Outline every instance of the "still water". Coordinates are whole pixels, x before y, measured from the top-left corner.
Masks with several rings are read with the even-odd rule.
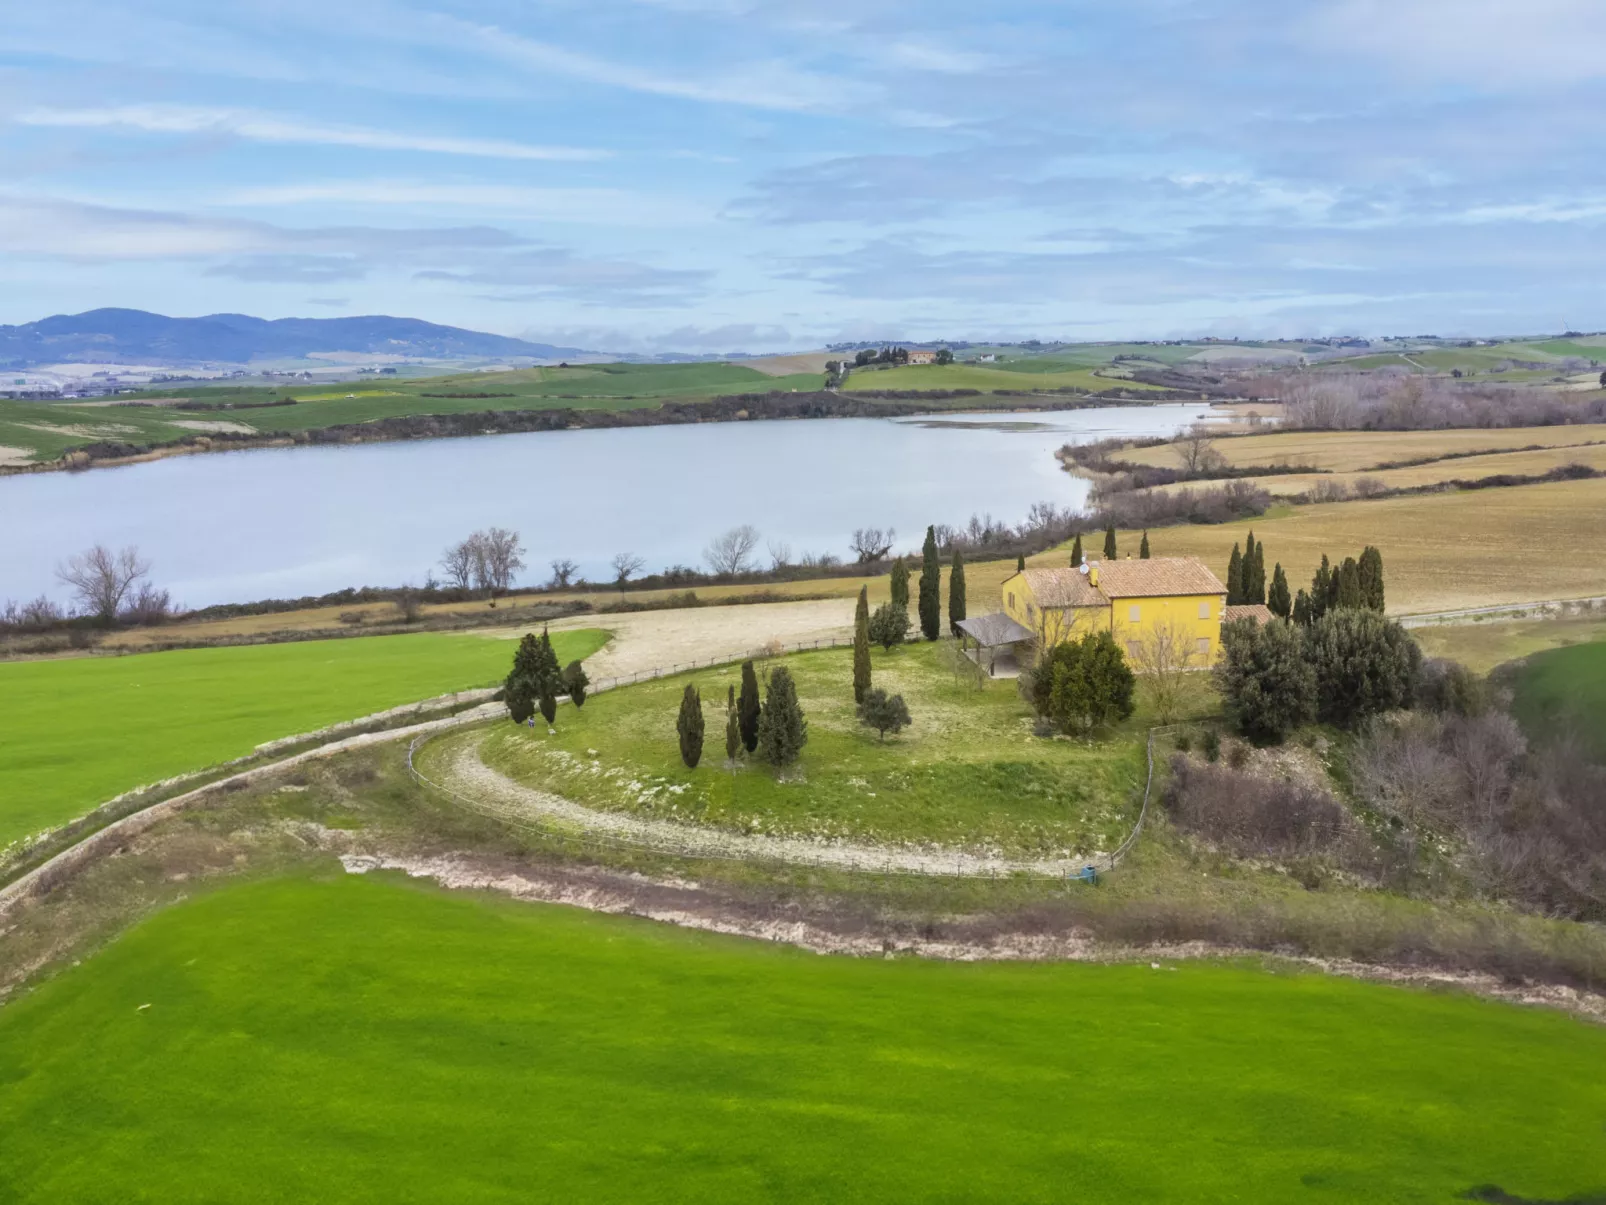
[[[524,583],[544,581],[549,560],[569,557],[591,580],[610,580],[609,560],[620,551],[642,556],[648,573],[675,564],[699,566],[709,539],[737,524],[753,524],[767,541],[789,544],[795,558],[808,551],[849,557],[848,539],[857,526],[894,527],[900,549],[917,548],[928,523],[962,525],[974,512],[1016,524],[1036,501],[1079,508],[1088,486],[1062,471],[1052,453],[1066,442],[1171,434],[1208,413],[1203,404],[1168,404],[1043,413],[731,423],[557,432],[341,447],[256,450],[175,458],[121,468],[0,478],[0,600],[49,594],[65,600],[53,568],[67,554],[94,544],[137,545],[153,566],[153,579],[186,606],[323,593],[353,585],[422,584],[449,543],[490,524],[517,530],[527,549]]]

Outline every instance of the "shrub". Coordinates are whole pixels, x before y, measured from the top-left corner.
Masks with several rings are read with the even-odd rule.
[[[1316,712],[1316,675],[1306,658],[1302,630],[1279,619],[1263,625],[1247,619],[1222,626],[1222,657],[1212,673],[1227,714],[1241,733],[1259,743],[1278,743],[1300,725],[1309,721]]]
[[[677,720],[677,732],[682,760],[688,768],[696,768],[700,760],[704,738],[705,724],[699,692],[695,686],[687,684],[684,690]]]
[[[1484,680],[1460,663],[1447,659],[1431,658],[1420,663],[1413,692],[1417,706],[1438,713],[1470,717],[1483,714],[1490,705],[1488,685]]]
[[[906,639],[910,626],[910,620],[907,610],[888,603],[878,608],[868,623],[868,635],[870,640],[882,646],[884,650],[889,650]]]
[[[1373,715],[1410,706],[1421,660],[1420,650],[1403,628],[1374,611],[1344,608],[1322,616],[1305,633],[1306,656],[1315,674],[1318,719],[1352,729]]]
[[[1033,670],[1034,703],[1040,715],[1051,718],[1062,732],[1087,734],[1130,717],[1134,707],[1135,678],[1113,636],[1107,631],[1085,633],[1080,639],[1056,644]]]
[[[1178,827],[1239,855],[1287,857],[1339,852],[1353,860],[1364,848],[1360,830],[1341,803],[1325,791],[1287,781],[1270,779],[1219,766],[1201,765],[1180,754],[1172,757],[1170,782],[1162,798],[1169,815]]]
[[[583,707],[590,681],[580,660],[572,660],[563,672],[562,681],[564,690],[576,708]]]
[[[741,669],[741,684],[738,702],[738,717],[741,740],[749,755],[757,748],[761,709],[758,682],[753,662],[749,660],[743,662]]]
[[[864,700],[858,709],[862,724],[876,730],[883,741],[889,731],[895,735],[911,723],[911,717],[902,695],[889,696],[883,688],[873,688],[867,692]]]

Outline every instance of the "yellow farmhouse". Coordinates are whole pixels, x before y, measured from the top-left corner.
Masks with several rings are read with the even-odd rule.
[[[1088,563],[1081,568],[1033,568],[1015,573],[1002,584],[1003,616],[979,627],[985,629],[988,643],[1006,635],[1044,647],[1094,631],[1106,629],[1131,656],[1147,636],[1165,630],[1187,646],[1200,663],[1212,663],[1218,655],[1222,623],[1238,618],[1269,618],[1264,607],[1226,607],[1226,587],[1202,561],[1190,556]],[[1012,626],[999,621],[1006,616]]]

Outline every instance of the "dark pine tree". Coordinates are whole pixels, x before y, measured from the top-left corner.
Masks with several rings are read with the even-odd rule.
[[[677,730],[680,751],[683,761],[688,768],[696,768],[700,760],[703,746],[705,726],[699,690],[691,684],[687,684],[684,690],[677,720]]]
[[[780,665],[769,674],[766,697],[759,724],[759,754],[772,765],[781,768],[795,762],[807,740],[807,726],[797,696],[795,684],[788,669]]]
[[[923,636],[933,642],[939,638],[941,627],[940,615],[941,607],[940,562],[938,556],[934,527],[928,527],[922,552],[922,566],[918,586],[919,595],[918,600],[919,620]]]
[[[504,683],[504,699],[508,707],[510,718],[514,723],[523,724],[533,717],[539,695],[538,669],[540,661],[539,642],[533,634],[527,633],[521,639],[514,656],[513,665]]]
[[[725,738],[726,761],[734,766],[743,748],[734,686],[728,686],[727,710]]]
[[[1227,606],[1242,605],[1244,586],[1244,558],[1237,543],[1235,543],[1229,562],[1227,578]]]
[[[949,584],[949,605],[948,614],[951,633],[957,637],[959,633],[958,623],[967,618],[966,580],[962,553],[957,550],[953,553]]]
[[[1252,529],[1247,534],[1243,554],[1243,590],[1244,596],[1242,600],[1246,604],[1255,601],[1250,595],[1253,579],[1253,568],[1256,546],[1257,546]]]
[[[909,607],[909,570],[904,557],[900,556],[895,559],[891,572],[891,604],[906,611]]]
[[[1364,550],[1359,562],[1359,570],[1362,605],[1369,609],[1382,613],[1385,609],[1385,597],[1383,577],[1383,566],[1380,552],[1376,547],[1368,545]]]
[[[1334,585],[1334,576],[1327,555],[1323,554],[1320,566],[1313,576],[1309,598],[1309,622],[1313,622],[1324,614],[1328,608]]]
[[[1118,557],[1115,526],[1112,522],[1106,529],[1104,543],[1104,558],[1108,561],[1113,561]]]
[[[1341,609],[1358,609],[1364,606],[1361,588],[1359,567],[1355,557],[1346,557],[1338,573],[1337,607]]]
[[[564,690],[576,708],[583,708],[590,680],[584,669],[581,661],[573,659],[565,669],[562,677]]]
[[[1251,604],[1264,604],[1266,600],[1266,575],[1264,565],[1264,545],[1262,541],[1255,544],[1253,559],[1246,558],[1245,569],[1245,602]]]
[[[863,703],[866,693],[871,687],[871,665],[869,627],[869,612],[867,587],[863,587],[858,598],[855,615],[853,666],[853,692],[856,705]]]
[[[1311,597],[1305,589],[1300,589],[1295,596],[1292,609],[1292,619],[1295,625],[1302,627],[1309,626],[1313,621]]]
[[[1075,536],[1071,553],[1071,568],[1079,568],[1083,562],[1084,558],[1081,533],[1077,533]]]
[[[742,742],[747,751],[751,754],[757,746],[759,721],[761,713],[761,703],[756,673],[752,660],[743,662],[741,673],[741,684],[738,705],[739,726]]]
[[[1267,607],[1276,615],[1285,619],[1290,618],[1293,606],[1286,576],[1280,563],[1275,565],[1272,581],[1267,594]]]
[[[1018,556],[1017,561],[1017,572],[1025,572],[1026,564],[1024,554]]]
[[[1144,530],[1141,540],[1139,554],[1140,559],[1151,559],[1151,554],[1148,533]]]

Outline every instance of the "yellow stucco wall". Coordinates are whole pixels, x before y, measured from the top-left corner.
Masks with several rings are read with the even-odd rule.
[[[1002,588],[1005,614],[1050,643],[1080,636],[1088,630],[1108,629],[1130,657],[1130,643],[1140,640],[1162,623],[1169,623],[1191,646],[1196,664],[1213,664],[1219,653],[1220,633],[1225,607],[1225,595],[1159,596],[1116,600],[1107,606],[1050,610],[1044,615],[1026,577],[1017,574],[1004,582]]]

